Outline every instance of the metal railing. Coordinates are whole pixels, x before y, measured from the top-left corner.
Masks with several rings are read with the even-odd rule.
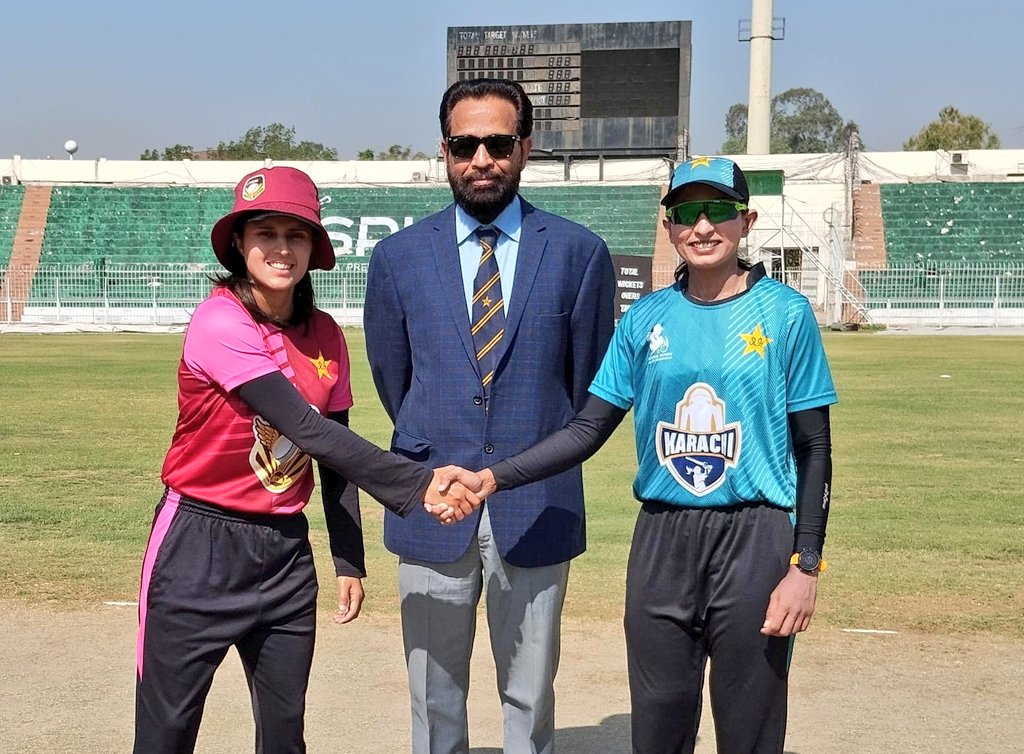
[[[861,269],[854,273],[863,289],[863,304],[870,312],[873,320],[882,324],[916,324],[933,325],[1024,326],[1024,262],[990,263],[962,263],[934,263],[927,266],[907,265],[875,270]]]
[[[86,264],[42,264],[38,269],[0,266],[0,323],[127,326],[134,325],[170,326],[187,324],[195,306],[207,296],[212,286],[210,278],[222,271],[218,266],[185,264]],[[872,321],[882,324],[1024,326],[1024,262],[996,264],[954,263],[848,271],[845,289],[856,292],[858,307],[868,312]],[[345,324],[361,324],[366,282],[366,259],[350,262],[340,261],[335,270],[313,272],[317,305]],[[817,271],[786,270],[783,281],[802,291],[805,274],[821,274]],[[654,272],[670,282],[672,269],[658,267]]]
[[[0,322],[9,323],[115,325],[153,325],[164,326],[186,324],[195,308],[209,293],[212,287],[211,277],[224,272],[219,266],[175,263],[157,264],[84,263],[80,264],[43,264],[38,269],[0,266]],[[361,323],[366,281],[366,265],[364,261],[340,263],[333,271],[313,271],[314,285],[318,306],[345,323]]]

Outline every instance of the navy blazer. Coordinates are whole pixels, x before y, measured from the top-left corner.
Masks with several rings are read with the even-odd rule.
[[[614,330],[614,273],[608,249],[603,239],[574,222],[539,210],[522,200],[523,217],[512,298],[508,305],[502,351],[486,408],[471,334],[455,232],[454,205],[378,242],[369,263],[364,319],[368,358],[380,399],[395,425],[391,450],[435,467],[454,464],[476,471],[527,448],[565,425],[581,407]],[[502,558],[518,567],[537,567],[566,561],[585,551],[585,521],[581,468],[576,467],[546,480],[494,494],[487,503],[495,540]],[[445,527],[420,508],[404,519],[386,511],[383,536],[387,549],[403,557],[441,563],[458,561],[475,537],[480,512]]]

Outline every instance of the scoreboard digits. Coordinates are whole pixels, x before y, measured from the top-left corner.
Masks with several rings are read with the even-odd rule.
[[[509,79],[521,84],[534,106],[535,130],[542,131],[578,130],[580,126],[580,78],[581,55],[580,45],[571,43],[553,44],[531,43],[527,44],[484,44],[458,45],[455,50],[455,62],[459,79],[483,77]]]

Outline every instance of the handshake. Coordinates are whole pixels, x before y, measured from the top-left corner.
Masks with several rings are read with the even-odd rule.
[[[447,525],[460,521],[479,507],[487,497],[498,488],[490,468],[475,473],[458,466],[451,465],[435,469],[433,479],[424,496],[424,509],[442,524]]]

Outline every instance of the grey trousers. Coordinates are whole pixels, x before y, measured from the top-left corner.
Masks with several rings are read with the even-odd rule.
[[[470,660],[476,628],[476,612],[482,589],[486,583],[486,610],[504,722],[504,754],[551,754],[554,750],[554,682],[560,653],[560,621],[570,562],[535,568],[518,568],[503,561],[496,550],[485,505],[475,547],[471,546],[461,559],[453,563],[432,563],[402,558],[398,569],[403,631],[411,701],[413,754],[465,754],[470,750],[466,706],[470,677]]]

